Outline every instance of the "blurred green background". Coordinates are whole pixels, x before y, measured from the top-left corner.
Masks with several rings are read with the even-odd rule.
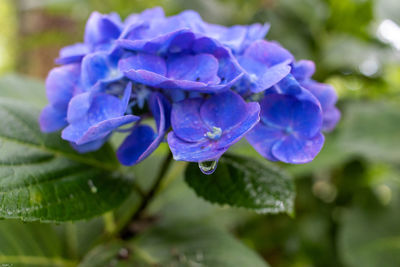
[[[279,41],[294,54],[297,59],[310,59],[316,62],[317,67],[316,80],[333,84],[339,95],[339,107],[342,112],[342,121],[334,132],[327,135],[326,145],[314,162],[300,166],[281,165],[295,176],[297,189],[295,218],[284,215],[257,215],[243,211],[212,206],[197,197],[183,182],[180,176],[182,166],[176,162],[172,175],[179,176],[152,205],[150,213],[163,218],[161,222],[193,220],[216,225],[229,230],[249,247],[255,250],[273,267],[340,266],[379,266],[383,267],[400,266],[400,0],[164,0],[0,0],[0,74],[9,79],[13,76],[9,73],[19,73],[42,80],[52,67],[61,47],[82,40],[85,21],[91,12],[95,10],[106,13],[116,11],[123,17],[150,7],[162,6],[169,16],[185,9],[193,9],[199,12],[205,20],[226,25],[271,22],[271,29],[266,38]],[[77,248],[64,253],[72,257],[78,257],[96,245],[97,229],[90,226],[96,222],[84,222],[72,225],[56,227],[58,232],[73,228],[80,233],[79,238],[65,243],[75,242]],[[135,168],[138,176],[148,176],[158,156],[155,155]],[[22,224],[18,222],[1,222],[0,228],[33,227],[37,232],[44,231],[39,224]],[[258,156],[250,147],[239,144],[234,150],[238,153]],[[23,242],[23,237],[14,236],[15,242]],[[124,207],[131,207],[128,201]]]

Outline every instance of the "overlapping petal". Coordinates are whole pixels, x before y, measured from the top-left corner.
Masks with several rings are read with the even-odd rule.
[[[131,92],[131,85],[129,84],[126,89],[122,99],[117,98],[117,97],[98,92],[88,92],[77,96],[75,100],[74,98],[69,105],[68,118],[69,125],[62,131],[62,138],[71,142],[73,142],[77,145],[81,145],[105,138],[112,133],[113,130],[118,128],[123,125],[139,120],[139,117],[132,115],[124,115],[127,107]]]
[[[293,56],[285,49],[276,43],[262,40],[253,42],[245,51],[244,54],[238,57],[239,62],[246,72],[246,74],[237,86],[239,91],[245,91],[249,90],[254,93],[261,92],[275,85],[289,74],[291,69],[290,63],[293,61]],[[240,87],[246,87],[243,89]]]
[[[69,102],[78,89],[80,66],[79,64],[71,64],[64,66],[58,67],[51,70],[46,80],[46,94],[50,104],[42,111],[39,119],[40,127],[43,132],[51,132],[59,130],[68,124],[66,120],[68,106]]]
[[[168,136],[168,143],[176,160],[197,161],[213,160],[219,158],[230,146],[238,141],[252,128],[256,125],[259,120],[259,116],[260,108],[258,103],[247,103],[237,94],[232,91],[228,91],[212,96],[206,100],[199,98],[188,99],[174,104],[172,111],[171,118],[173,131]]]
[[[261,115],[260,123],[249,132],[246,137],[250,144],[263,156],[272,161],[280,161],[297,164],[311,161],[321,150],[324,140],[320,132],[322,124],[322,113],[319,105],[314,102],[302,99],[298,99],[296,95],[278,94],[267,94],[260,103],[261,107]]]
[[[144,125],[139,125],[135,126],[131,134],[126,138],[117,151],[117,157],[122,164],[130,166],[139,163],[150,155],[159,145],[164,139],[166,132],[170,125],[170,104],[166,98],[162,94],[154,93],[150,98],[149,105],[156,122],[157,128],[157,135],[150,126]]]
[[[207,37],[195,35],[193,32],[184,29],[165,35],[163,35],[149,41],[137,40],[118,40],[119,45],[126,49],[137,52],[137,54],[130,57],[124,58],[119,62],[119,68],[130,80],[159,88],[189,90],[205,92],[214,92],[226,90],[240,78],[242,74],[242,70],[233,56],[230,51],[217,41]]]

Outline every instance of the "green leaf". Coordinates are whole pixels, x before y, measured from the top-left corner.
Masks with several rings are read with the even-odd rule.
[[[83,267],[106,266],[120,264],[124,266],[196,266],[241,267],[245,266],[258,267],[264,267],[268,266],[258,255],[239,242],[227,232],[207,225],[185,221],[181,221],[170,225],[158,226],[145,233],[136,240],[129,242],[116,242],[100,246],[94,249],[84,260],[79,266]]]
[[[35,105],[41,107],[47,104],[45,93],[45,88],[43,82],[40,81],[33,78],[23,76],[23,75],[12,74],[8,74],[0,77],[0,97],[4,97],[16,99],[28,102]]]
[[[292,213],[295,193],[294,184],[293,180],[288,175],[278,168],[269,164],[263,164],[253,159],[240,156],[225,155],[220,159],[216,171],[211,175],[205,175],[201,173],[196,163],[189,164],[185,172],[185,179],[189,186],[193,188],[197,195],[213,203],[223,204],[250,209],[260,213],[276,213],[283,212]]]
[[[10,221],[0,221],[0,266],[36,266],[63,267],[76,266],[77,262],[64,256],[62,244],[60,242],[57,234],[51,225],[47,224],[31,223],[26,224],[19,221],[8,220]]]
[[[117,172],[118,164],[112,149],[107,145],[96,153],[82,154],[76,153],[67,142],[60,140],[59,133],[51,134],[41,134],[37,121],[39,112],[36,108],[23,103],[0,98],[0,218],[19,218],[25,220],[37,220],[53,222],[84,219],[96,216],[116,207],[127,197],[132,190],[132,181]]]
[[[340,147],[345,151],[359,154],[373,160],[393,162],[400,162],[400,144],[399,140],[400,132],[400,107],[388,103],[380,102],[360,102],[348,104],[343,116],[342,130],[339,136]]]

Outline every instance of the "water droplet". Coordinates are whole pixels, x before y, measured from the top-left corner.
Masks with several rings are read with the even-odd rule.
[[[130,255],[130,251],[126,248],[121,248],[118,253],[118,258],[121,259],[128,259]]]
[[[211,161],[206,161],[200,162],[198,163],[199,167],[202,172],[203,173],[207,175],[211,175],[216,170],[218,162],[218,160],[215,160]]]
[[[88,180],[88,184],[92,193],[94,194],[97,193],[98,189],[97,188],[94,184],[92,180]]]

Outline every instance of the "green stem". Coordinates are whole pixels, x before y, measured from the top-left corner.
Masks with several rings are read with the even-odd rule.
[[[120,236],[124,239],[128,239],[132,237],[133,237],[134,233],[132,232],[130,228],[130,224],[140,218],[147,207],[153,199],[156,194],[160,188],[161,183],[164,177],[166,177],[167,172],[172,162],[173,158],[171,152],[168,152],[168,154],[164,160],[160,169],[155,179],[155,181],[153,185],[147,194],[145,194],[140,205],[129,221],[129,222],[120,232]]]

